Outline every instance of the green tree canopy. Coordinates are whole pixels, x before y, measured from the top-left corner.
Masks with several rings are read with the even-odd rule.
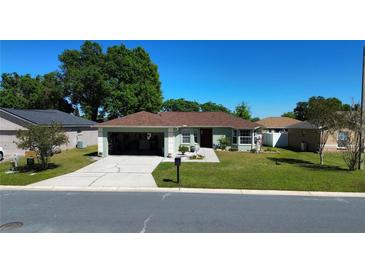
[[[319,146],[320,162],[321,166],[323,163],[324,149],[330,134],[334,134],[335,131],[341,128],[343,124],[343,120],[342,116],[340,112],[342,109],[342,102],[336,98],[326,98],[320,96],[316,97],[311,97],[308,102],[308,106],[307,113],[309,122],[317,127],[320,131],[320,142]]]
[[[296,117],[294,113],[295,112],[286,112],[282,114],[281,117],[287,117],[295,119]]]
[[[165,101],[162,106],[162,110],[165,111],[180,111],[189,112],[200,111],[200,104],[195,101],[189,101],[182,98],[178,99],[170,99]]]
[[[71,103],[67,101],[66,94],[60,75],[56,72],[52,72],[42,76],[33,77],[28,74],[24,75],[19,75],[16,73],[4,73],[1,78],[0,93],[0,106],[4,107],[26,109],[58,109],[67,112],[72,112],[73,109]]]
[[[223,112],[230,113],[230,110],[221,104],[218,104],[210,101],[205,103],[204,103],[200,105],[200,107],[201,111],[206,112],[219,112],[219,111]]]
[[[234,114],[238,117],[248,120],[251,120],[251,112],[249,107],[247,103],[243,102],[236,106]]]
[[[308,110],[310,101],[314,102],[316,100],[324,99],[323,97],[319,96],[313,96],[307,101],[302,101],[297,103],[296,106],[293,111],[294,115],[293,119],[294,118],[300,120],[305,121],[309,119]],[[343,111],[349,111],[352,107],[348,104],[343,104],[342,101],[337,98],[333,97],[325,99],[330,103],[334,105],[333,106]],[[282,115],[286,114],[291,115],[291,112],[287,112]],[[289,117],[291,116],[286,116]]]
[[[79,104],[86,117],[94,121],[100,118],[107,114],[109,119],[129,114],[143,110],[152,112],[156,112],[160,110],[162,103],[162,95],[157,67],[151,60],[147,52],[141,48],[129,49],[122,45],[108,48],[104,54],[101,47],[98,43],[86,41],[79,50],[66,50],[59,56],[65,87],[69,91],[73,104]]]
[[[53,123],[51,126],[45,127],[37,125],[33,125],[29,126],[27,130],[18,130],[16,135],[17,139],[18,139],[16,143],[18,148],[35,151],[38,159],[40,161],[42,169],[47,169],[49,160],[52,156],[56,148],[60,146],[69,142],[69,140],[67,136],[62,129],[60,124]]]
[[[295,119],[297,119],[303,121],[307,120],[308,118],[307,111],[308,113],[308,102],[301,101],[303,102],[297,102],[295,109],[294,107],[294,111]]]
[[[72,102],[80,105],[81,109],[85,114],[86,118],[96,121],[98,117],[99,109],[104,107],[105,99],[109,94],[107,77],[104,71],[105,65],[105,57],[99,44],[87,41],[82,45],[80,50],[66,50],[59,56],[63,77],[63,81],[66,89],[70,94]]]
[[[159,78],[158,69],[156,65],[152,63],[149,55],[144,49],[140,47],[131,50],[126,48],[124,45],[109,47],[105,59],[106,72],[109,82],[110,95],[106,101],[106,109],[109,114],[109,118],[113,118],[141,111],[157,112],[161,109],[162,103],[162,99],[161,84]]]

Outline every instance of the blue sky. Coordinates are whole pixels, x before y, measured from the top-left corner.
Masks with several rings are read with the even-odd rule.
[[[124,43],[128,47],[142,46],[148,51],[154,63],[158,65],[164,98],[184,98],[201,102],[211,101],[223,104],[232,110],[240,101],[245,101],[250,105],[253,116],[263,117],[280,115],[284,112],[293,110],[297,101],[306,100],[312,95],[328,97],[333,96],[340,98],[344,102],[351,103],[352,99],[359,102],[361,87],[362,48],[365,44],[365,41],[97,41],[103,46],[104,50],[109,46]],[[64,49],[78,49],[83,41],[1,41],[0,50],[0,72],[13,72],[35,75],[57,70],[59,66],[58,56]]]

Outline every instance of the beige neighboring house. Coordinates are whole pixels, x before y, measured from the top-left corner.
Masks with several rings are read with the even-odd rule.
[[[308,151],[317,152],[319,148],[320,138],[320,130],[315,126],[306,121],[302,121],[298,123],[293,125],[288,128],[288,146],[294,150],[303,151]],[[335,132],[335,133],[329,136],[327,142],[325,146],[325,151],[333,151],[331,152],[340,151],[346,149],[346,142],[352,131],[344,129]]]
[[[263,132],[275,133],[286,132],[288,131],[288,127],[296,124],[302,121],[294,119],[293,118],[285,117],[268,117],[258,121],[256,122],[263,126],[262,131]]]
[[[69,138],[69,143],[60,148],[65,149],[75,148],[77,144],[84,146],[97,145],[98,130],[92,126],[97,123],[61,111],[52,109],[45,110],[29,109],[20,109],[0,108],[0,147],[2,147],[4,151],[4,155],[11,155],[15,153],[22,155],[25,151],[18,149],[15,143],[17,129],[26,130],[29,125],[38,125],[47,127],[53,122],[60,123]]]
[[[301,121],[291,118],[287,117],[268,117],[256,122],[262,125],[262,133],[263,145],[271,147],[288,147],[288,127],[296,124]]]

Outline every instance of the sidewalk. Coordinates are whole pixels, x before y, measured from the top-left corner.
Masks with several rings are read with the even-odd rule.
[[[0,190],[7,190],[14,191],[12,190],[31,191],[84,191],[117,192],[141,192],[186,193],[216,194],[225,194],[248,195],[261,195],[284,196],[294,196],[317,197],[344,197],[365,198],[365,192],[334,192],[300,191],[292,191],[270,190],[225,189],[214,189],[192,188],[143,188],[113,187],[81,187],[59,186],[34,186],[30,185],[28,186],[0,186]]]

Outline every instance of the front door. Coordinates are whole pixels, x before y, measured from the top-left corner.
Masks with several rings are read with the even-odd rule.
[[[203,147],[212,148],[213,144],[212,135],[212,129],[210,128],[201,128],[200,131],[200,146]]]

